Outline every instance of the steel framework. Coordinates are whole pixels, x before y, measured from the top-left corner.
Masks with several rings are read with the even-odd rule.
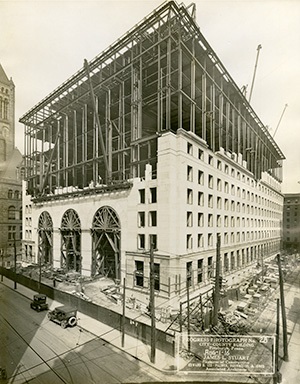
[[[72,270],[77,272],[81,272],[81,225],[79,217],[76,211],[72,209],[68,209],[64,214],[62,218],[60,230],[61,234],[61,266],[67,270]]]
[[[157,137],[165,130],[177,131],[179,127],[192,132],[204,140],[212,151],[224,150],[241,156],[248,169],[259,180],[263,171],[269,172],[275,179],[281,181],[283,154],[244,96],[201,33],[192,13],[183,5],[170,0],[154,11],[89,63],[85,60],[84,67],[23,116],[20,120],[25,126],[25,160],[29,192],[35,198],[43,198],[64,193],[83,191],[89,187],[104,187],[124,184],[133,177],[143,177],[146,163],[151,163],[154,176],[157,160]]]
[[[53,261],[53,223],[50,214],[45,211],[40,214],[38,225],[38,249],[39,255],[38,257],[41,263],[44,263],[52,265]]]

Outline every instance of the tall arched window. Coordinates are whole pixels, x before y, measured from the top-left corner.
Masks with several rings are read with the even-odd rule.
[[[13,197],[13,192],[10,188],[8,191],[8,199],[12,199]]]
[[[4,101],[4,112],[3,117],[4,119],[8,119],[8,101],[6,98]]]

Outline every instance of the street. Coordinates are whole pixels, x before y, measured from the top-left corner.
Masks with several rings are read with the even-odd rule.
[[[0,367],[5,367],[9,383],[29,383],[50,384],[63,383],[119,383],[149,381],[160,381],[161,374],[154,369],[124,353],[97,337],[78,327],[62,329],[59,325],[48,320],[46,311],[38,313],[32,310],[29,305],[30,301],[18,293],[1,284],[0,289],[1,310],[0,319],[1,330],[0,335]]]

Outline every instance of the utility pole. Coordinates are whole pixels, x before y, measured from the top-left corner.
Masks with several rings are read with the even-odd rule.
[[[188,351],[190,351],[190,303],[189,286],[189,281],[187,278],[187,325],[188,341]]]
[[[279,299],[277,299],[277,303],[276,320],[276,331],[275,358],[275,367],[274,371],[275,371],[273,378],[273,384],[277,384],[279,381],[278,382],[278,377],[279,371],[278,373],[279,363],[279,347],[280,327],[280,306]]]
[[[124,277],[123,282],[123,303],[122,320],[122,347],[124,347],[125,339],[125,317],[126,299],[126,280]]]
[[[216,326],[218,322],[218,315],[220,303],[220,287],[219,283],[220,277],[220,234],[217,234],[217,241],[216,260],[215,281],[214,295],[213,299],[214,298],[213,302],[214,306],[213,318],[212,325]]]
[[[14,281],[14,289],[17,289],[17,280],[16,282],[17,276],[17,269],[16,267],[17,263],[17,259],[16,244],[15,233],[13,233],[13,239],[14,255],[14,272],[15,276]]]
[[[153,244],[153,240],[151,235],[150,237],[150,305],[151,327],[151,354],[150,359],[151,363],[155,363],[156,341],[156,337],[155,318],[155,302],[154,281],[154,259]]]
[[[41,284],[42,268],[42,250],[40,249],[44,249],[40,247],[38,248],[39,262],[39,292],[41,292]],[[44,243],[44,232],[41,233],[41,235]]]
[[[287,323],[286,319],[285,302],[284,293],[283,278],[282,274],[281,263],[280,254],[277,254],[277,258],[279,273],[280,296],[281,308],[282,318],[283,338],[283,343],[284,355],[283,357],[284,361],[288,361],[288,352],[287,331]]]

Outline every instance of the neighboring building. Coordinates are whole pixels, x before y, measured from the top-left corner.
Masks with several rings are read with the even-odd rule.
[[[300,193],[295,193],[291,194],[284,194],[284,199],[283,222],[283,249],[290,253],[300,253]]]
[[[22,219],[22,190],[20,170],[20,165],[22,161],[22,156],[19,150],[15,146],[15,87],[13,81],[8,79],[0,63],[0,203],[1,207],[0,212],[0,251],[3,256],[3,261],[6,266],[10,266],[14,261],[14,240],[16,245],[16,251],[18,258],[21,253]]]
[[[274,256],[280,251],[283,198],[281,191],[283,154],[201,33],[194,19],[185,6],[172,1],[164,4],[93,60],[30,110],[19,120],[25,125],[25,157],[27,193],[32,196],[32,226],[38,230],[32,233],[36,257],[54,266],[77,271],[86,276],[106,276],[119,280],[126,277],[126,285],[136,297],[147,302],[149,295],[149,248],[152,240],[155,260],[155,285],[158,305],[171,300],[178,305],[180,298],[184,296],[189,283],[191,296],[210,283],[215,269],[217,233],[221,236],[222,271],[230,284],[238,283],[249,274],[257,273],[260,261]]]
[[[23,227],[22,240],[22,260],[24,265],[34,263],[37,261],[34,244],[33,237],[33,232],[34,228],[32,226],[32,206],[31,195],[27,194],[27,184],[24,179],[22,182],[22,192],[23,214],[23,222],[22,229]]]

